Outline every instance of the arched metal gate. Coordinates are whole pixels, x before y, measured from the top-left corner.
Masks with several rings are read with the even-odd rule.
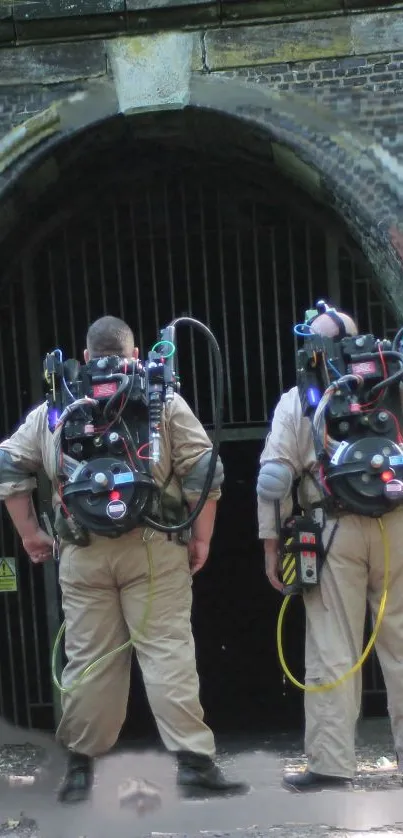
[[[64,355],[80,357],[88,323],[105,312],[124,317],[133,326],[143,357],[157,337],[158,330],[175,315],[192,314],[210,325],[222,348],[226,377],[224,440],[261,440],[265,434],[268,419],[280,392],[293,384],[295,344],[290,325],[300,319],[305,308],[321,296],[329,296],[356,314],[362,329],[385,335],[395,325],[378,297],[371,273],[351,243],[286,203],[246,195],[236,175],[221,168],[205,170],[196,165],[174,176],[168,171],[116,183],[101,195],[84,194],[68,209],[62,207],[22,250],[2,297],[0,313],[0,378],[2,394],[0,437],[9,433],[32,404],[42,400],[41,375],[43,355],[56,346],[63,347]],[[0,712],[17,723],[43,727],[51,726],[53,697],[49,669],[49,644],[59,621],[53,568],[33,568],[25,557],[4,513],[0,517],[1,555],[17,557],[18,593],[0,594]],[[212,361],[199,334],[179,334],[179,360],[183,391],[207,428],[214,422],[214,395]],[[376,665],[367,676],[368,690],[383,689]]]

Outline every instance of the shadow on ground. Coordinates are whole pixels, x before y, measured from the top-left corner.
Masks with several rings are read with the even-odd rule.
[[[54,795],[64,770],[64,756],[51,738],[38,733],[21,731],[0,721],[0,838],[124,838],[138,838],[158,833],[183,836],[203,835],[257,838],[261,836],[327,838],[341,834],[372,831],[371,838],[379,834],[403,835],[403,798],[401,780],[397,773],[389,727],[386,720],[369,720],[360,727],[357,744],[358,774],[351,791],[328,791],[312,794],[294,794],[281,789],[281,778],[284,767],[298,767],[303,764],[300,739],[294,735],[285,735],[220,742],[219,761],[228,773],[245,779],[252,785],[248,796],[232,799],[185,801],[178,799],[175,786],[175,769],[171,757],[164,752],[126,745],[97,763],[97,779],[92,803],[66,807],[56,803]],[[133,781],[144,790],[151,810],[146,812],[147,804],[133,805],[120,806],[118,788]]]

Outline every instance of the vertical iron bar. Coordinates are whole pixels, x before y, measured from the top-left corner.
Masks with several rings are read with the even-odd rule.
[[[200,215],[200,232],[202,252],[202,266],[204,286],[204,292],[206,311],[206,322],[209,328],[211,328],[210,301],[208,277],[207,250],[205,220],[204,193],[201,181],[199,179],[198,188]],[[209,341],[208,350],[209,376],[210,386],[210,396],[212,410],[211,415],[212,422],[215,414],[215,399],[214,374],[214,366],[211,346]]]
[[[83,277],[84,291],[85,303],[87,319],[87,324],[89,325],[91,321],[90,305],[89,288],[88,277],[87,254],[86,240],[83,235],[81,242],[81,251],[82,261]]]
[[[370,295],[371,291],[368,280],[365,278],[364,283],[366,293],[365,295],[367,306],[368,328],[371,333],[372,331],[372,321],[371,302]],[[354,280],[355,282],[356,270],[356,264],[354,260],[353,264]]]
[[[130,200],[129,212],[131,231],[132,252],[134,273],[134,277],[136,293],[137,321],[137,325],[140,348],[140,356],[144,357],[145,348],[144,344],[143,325],[141,300],[139,267],[138,258],[138,253],[135,222],[133,199]]]
[[[64,241],[64,261],[66,273],[68,304],[70,325],[70,330],[72,349],[72,357],[76,357],[77,354],[76,349],[76,340],[74,326],[74,312],[72,290],[70,259],[70,250],[68,244],[68,229],[66,225],[64,229],[64,233],[63,237]]]
[[[38,631],[38,625],[33,568],[31,561],[28,562],[30,585],[30,590],[31,608],[33,624],[33,635],[35,655],[35,660],[36,682],[38,700],[41,704],[43,701],[42,684],[40,670],[40,649]],[[15,342],[17,343],[14,300],[11,306],[13,327],[15,338]],[[25,273],[23,265],[22,270],[22,284],[24,295],[25,304],[26,306],[25,289]],[[30,362],[31,360],[31,346],[27,335],[27,344],[29,347]],[[21,416],[22,408],[21,403],[19,403],[19,413]],[[38,394],[38,402],[40,402],[42,394]],[[22,603],[19,599],[19,605],[22,613]],[[38,360],[38,369],[40,369],[40,363]],[[11,285],[10,292],[13,290],[13,285]],[[25,628],[24,633],[25,636]]]
[[[282,357],[279,321],[278,285],[276,255],[276,249],[275,234],[276,228],[271,227],[270,233],[271,245],[272,268],[273,286],[273,295],[275,319],[276,345],[277,355],[278,376],[280,393],[284,392],[283,391]]]
[[[341,303],[340,296],[339,256],[339,244],[335,237],[335,234],[327,231],[325,235],[326,259],[327,278],[329,298],[334,306],[339,307]]]
[[[169,215],[167,183],[165,180],[164,185],[164,209],[165,231],[167,246],[167,251],[168,273],[171,307],[171,318],[175,319],[175,292],[173,268],[171,229],[170,219]]]
[[[98,212],[97,219],[97,242],[98,246],[99,266],[100,271],[101,293],[103,309],[104,316],[107,314],[107,306],[106,289],[105,278],[104,255],[104,250],[102,238],[102,231],[101,216]]]
[[[312,275],[311,252],[311,232],[310,225],[306,221],[305,228],[305,244],[306,258],[307,272],[308,286],[309,306],[312,307],[313,305],[313,292]]]
[[[221,304],[224,338],[224,348],[226,372],[226,384],[228,404],[229,418],[230,423],[234,423],[232,389],[228,333],[227,312],[225,288],[225,273],[224,260],[223,237],[222,225],[221,202],[221,194],[217,189],[217,234],[218,240],[220,281],[221,293]]]
[[[59,345],[58,322],[57,314],[56,299],[54,284],[53,258],[52,253],[52,246],[49,242],[48,249],[48,264],[50,291],[51,298],[52,318],[54,329],[55,343],[58,348]]]
[[[380,302],[381,309],[382,329],[382,336],[386,338],[387,332],[387,324],[386,311],[385,306],[382,300]]]
[[[30,348],[28,362],[32,401],[36,402],[43,398],[42,389],[40,346],[37,309],[37,300],[31,263],[26,261],[23,265],[23,282],[26,326],[27,330],[27,343]],[[57,578],[56,565],[49,560],[43,567],[46,608],[47,628],[50,655],[49,660],[49,670],[51,667],[51,652],[60,625],[58,601]],[[51,521],[53,517],[50,482],[43,471],[38,474],[38,502],[40,514],[47,513]],[[60,696],[52,682],[54,719],[57,723],[61,715]],[[59,651],[57,663],[60,665],[61,656]]]
[[[124,319],[125,315],[124,310],[123,285],[122,284],[121,256],[120,247],[119,226],[119,222],[116,203],[114,203],[113,208],[114,229],[115,247],[116,265],[118,281],[120,312],[120,317]]]
[[[20,722],[16,686],[16,677],[17,669],[14,665],[13,640],[11,628],[9,600],[10,594],[4,594],[5,603],[4,608],[6,620],[7,644],[10,663],[10,672],[11,688],[13,711],[13,721],[17,726]]]
[[[19,616],[19,631],[21,646],[21,651],[24,686],[24,695],[26,707],[29,728],[32,724],[30,702],[30,688],[25,641],[25,627],[23,603],[21,597],[20,585],[17,583],[17,593]],[[22,417],[21,389],[20,370],[20,366],[18,362],[18,341],[15,314],[16,316],[16,307],[14,297],[15,286],[11,283],[9,296],[10,302],[11,328],[11,336],[13,349],[14,365],[14,371],[16,387],[18,411],[18,415]],[[14,528],[15,557],[18,557],[19,545],[19,536]]]
[[[35,596],[35,584],[33,572],[33,567],[30,561],[28,565],[29,571],[31,598],[31,606],[33,621],[33,632],[35,655],[36,683],[37,689],[38,701],[41,705],[44,700],[42,685],[40,665],[40,648],[38,630],[38,617]]]
[[[292,320],[293,324],[298,323],[298,317],[296,307],[295,284],[294,244],[292,227],[289,218],[287,223],[288,227],[288,248],[289,254],[290,276],[290,292],[291,298]],[[293,331],[295,362],[297,362],[297,358],[298,344],[297,337]]]
[[[167,248],[168,271],[171,306],[171,316],[173,320],[177,313],[175,303],[175,283],[173,265],[172,234],[171,224],[169,210],[168,189],[167,182],[165,179],[164,184],[164,211],[165,227]],[[177,376],[180,377],[179,362],[178,354],[176,352],[175,359],[175,367]]]
[[[358,309],[357,292],[357,288],[354,269],[353,266],[353,262],[352,257],[350,252],[348,252],[349,259],[350,263],[350,272],[351,270],[350,280],[352,285],[352,289],[354,316],[354,320],[358,325]]]
[[[146,195],[148,226],[148,234],[150,253],[151,267],[151,271],[154,305],[155,327],[155,335],[158,336],[160,325],[159,320],[158,299],[155,258],[155,244],[153,226],[151,199],[150,191],[147,187]]]
[[[183,229],[184,249],[187,293],[188,301],[188,310],[189,316],[193,316],[192,297],[190,275],[190,260],[188,234],[185,186],[182,177],[180,186],[181,196],[182,218]],[[197,381],[197,374],[195,350],[194,330],[190,329],[191,359],[193,387],[193,402],[196,415],[199,416],[199,403]]]
[[[13,716],[13,720],[15,724],[19,724],[19,718],[16,685],[16,669],[13,664],[14,659],[9,607],[9,594],[3,594],[4,600],[4,610],[6,622],[6,635],[7,633],[6,643],[10,665],[11,696],[12,700]],[[5,355],[3,349],[0,353],[0,373],[1,389],[2,393],[7,393],[4,361]],[[11,430],[8,409],[7,400],[3,398],[3,404],[5,423],[9,432]],[[4,545],[4,521],[2,516],[2,539]]]
[[[254,202],[253,207],[252,221],[253,231],[253,248],[255,271],[255,285],[257,305],[258,322],[257,324],[259,340],[259,349],[261,380],[261,391],[262,395],[264,416],[262,421],[267,421],[268,415],[267,390],[263,333],[262,311],[261,298],[261,282],[259,256],[258,235],[258,229],[256,213],[256,205]]]
[[[235,213],[237,213],[236,238],[237,271],[238,275],[238,285],[240,305],[240,316],[241,338],[242,355],[244,386],[244,393],[246,412],[246,422],[250,423],[250,404],[248,382],[247,348],[246,341],[245,316],[243,289],[242,264],[242,259],[240,239],[240,225],[238,213],[238,207]]]

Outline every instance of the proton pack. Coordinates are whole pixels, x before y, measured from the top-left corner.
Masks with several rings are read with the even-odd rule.
[[[74,359],[64,361],[59,348],[46,355],[44,363],[44,377],[47,385],[48,425],[54,439],[61,504],[54,524],[58,535],[81,545],[88,544],[90,532],[114,539],[140,525],[147,525],[164,532],[183,532],[199,514],[212,484],[218,456],[220,424],[222,408],[222,370],[218,345],[209,329],[192,318],[179,318],[160,332],[160,339],[148,354],[147,362],[113,356],[96,358],[83,365]],[[159,489],[152,473],[152,467],[160,462],[161,425],[164,405],[172,401],[181,386],[172,361],[175,350],[175,325],[183,321],[204,331],[212,343],[216,357],[219,386],[217,386],[219,417],[208,471],[198,504],[184,521],[161,520],[161,500],[165,486]]]
[[[297,381],[303,414],[312,420],[316,452],[320,466],[321,486],[326,499],[332,501],[335,508],[369,516],[381,516],[403,501],[403,455],[401,383],[403,379],[403,356],[389,340],[378,340],[372,335],[343,336],[333,339],[314,334],[310,328],[314,318],[324,312],[341,321],[336,311],[320,301],[315,312],[309,312],[310,317],[303,327],[296,327],[296,334],[304,338],[304,346],[298,351],[297,368]]]

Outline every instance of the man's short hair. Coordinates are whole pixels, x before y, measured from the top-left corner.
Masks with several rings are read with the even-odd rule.
[[[89,328],[87,334],[87,347],[90,357],[93,358],[111,355],[117,355],[122,357],[131,356],[134,348],[134,336],[130,327],[122,320],[113,316],[104,316],[95,321]]]

